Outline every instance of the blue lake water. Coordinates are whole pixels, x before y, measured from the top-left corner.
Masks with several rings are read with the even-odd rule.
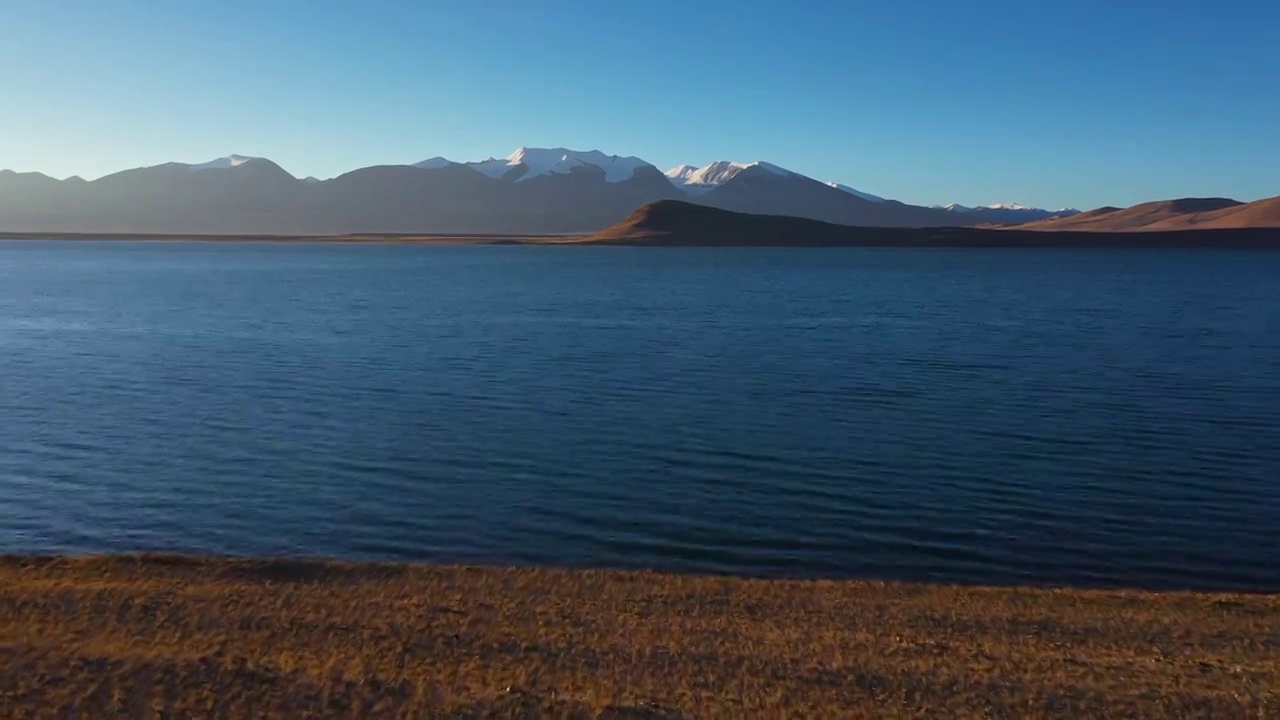
[[[1280,253],[1195,251],[533,248],[164,243],[0,242],[0,552],[173,551],[654,568],[686,571],[967,582],[1280,589]]]

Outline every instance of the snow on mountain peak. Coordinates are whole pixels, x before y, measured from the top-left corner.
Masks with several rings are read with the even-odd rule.
[[[971,213],[999,219],[1040,219],[1056,216],[1067,216],[1079,214],[1079,211],[1071,208],[1063,208],[1056,210],[1048,210],[1024,205],[1017,203],[997,203],[970,207],[961,205],[956,202],[945,206],[933,206],[957,213]]]
[[[827,185],[831,187],[845,192],[869,201],[877,203],[881,203],[886,202],[884,198],[860,191],[847,185],[835,182],[828,182]]]
[[[197,171],[221,169],[231,169],[260,158],[249,157],[233,154],[226,157],[216,159],[205,163],[189,165],[189,170],[193,171]]]
[[[692,194],[704,193],[729,181],[745,170],[757,167],[775,174],[786,176],[795,175],[792,172],[773,164],[761,161],[749,163],[740,163],[728,161],[717,161],[700,168],[696,168],[690,165],[681,165],[664,173],[674,185]]]
[[[519,182],[544,175],[567,174],[580,167],[595,167],[604,171],[606,183],[616,183],[631,179],[637,170],[649,164],[637,157],[625,157],[606,154],[597,150],[585,151],[576,151],[563,148],[535,148],[521,147],[505,159],[491,158],[485,161],[467,163],[470,167],[493,178],[502,178],[514,168],[524,166],[527,170],[515,180]]]

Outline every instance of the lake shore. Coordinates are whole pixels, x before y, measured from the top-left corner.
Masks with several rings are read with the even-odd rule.
[[[579,241],[586,236],[534,235],[421,234],[352,234],[344,235],[304,234],[296,235],[242,234],[238,235],[186,233],[168,234],[94,233],[34,233],[0,232],[0,241],[87,241],[251,243],[294,243],[379,245],[394,244],[443,245],[477,245],[554,244]]]
[[[869,248],[1028,249],[1224,249],[1275,251],[1280,248],[1280,228],[1244,228],[1205,230],[1192,228],[1164,231],[1078,231],[1022,229],[1018,227],[963,227],[889,228],[842,226],[799,218],[736,213],[677,202],[665,202],[642,208],[625,222],[594,234],[543,235],[451,234],[446,233],[398,234],[363,233],[336,235],[70,233],[28,233],[0,232],[0,241],[50,241],[252,243],[379,245],[488,245],[791,248],[834,247]]]
[[[324,717],[589,718],[1170,717],[1268,717],[1280,713],[1280,595],[959,587],[867,582],[763,580],[634,572],[201,558],[181,556],[75,557],[0,557],[0,707],[20,717]]]

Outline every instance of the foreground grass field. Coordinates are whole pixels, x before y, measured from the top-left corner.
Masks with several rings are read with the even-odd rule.
[[[0,558],[0,716],[25,718],[272,718],[341,717],[404,718],[827,718],[938,717],[985,718],[1091,717],[1280,718],[1280,596],[988,589],[866,583],[765,581],[639,573],[225,560],[172,557],[107,557],[74,559]]]

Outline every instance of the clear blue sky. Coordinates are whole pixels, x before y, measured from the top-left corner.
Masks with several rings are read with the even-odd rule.
[[[1228,195],[1244,200],[1280,195],[1280,4],[1271,0],[1088,0],[1040,2],[686,0],[604,1],[590,0],[364,0],[344,3],[331,0],[0,0],[0,167],[88,177],[171,160],[200,162],[234,152],[271,157],[296,175],[328,177],[365,165],[414,162],[437,154],[461,161],[507,154],[518,146],[564,146],[640,156],[663,168],[723,159],[771,161],[805,174],[915,203],[1016,201],[1044,206],[1090,207],[1188,195]]]

